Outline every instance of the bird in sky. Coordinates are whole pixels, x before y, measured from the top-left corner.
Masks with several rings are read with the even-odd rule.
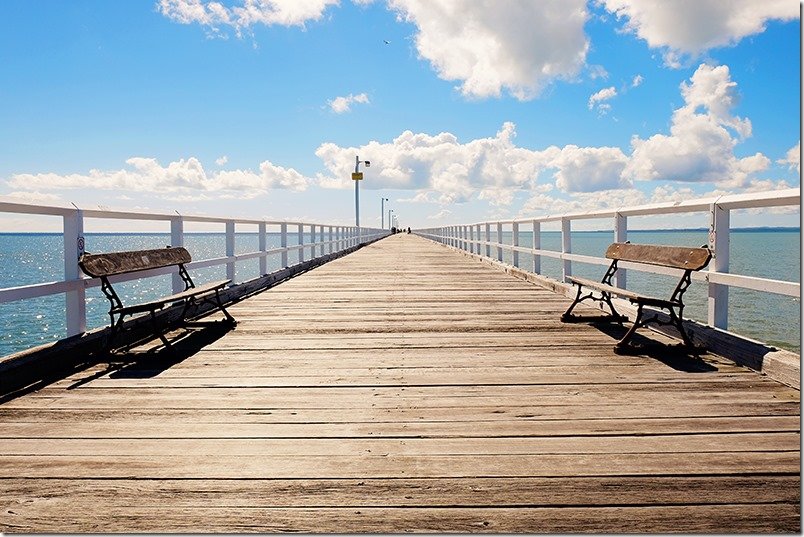
[[[384,42],[387,46],[388,45],[391,43],[389,40],[384,40]]]

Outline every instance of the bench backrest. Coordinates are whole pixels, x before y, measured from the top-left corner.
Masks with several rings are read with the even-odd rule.
[[[79,260],[79,265],[86,274],[93,277],[106,277],[115,275],[188,263],[192,260],[189,253],[184,247],[172,247],[159,249],[92,254],[83,254]]]
[[[711,251],[705,247],[685,247],[639,244],[622,243],[612,243],[606,251],[606,257],[612,259],[663,266],[696,271],[706,267],[711,258]]]

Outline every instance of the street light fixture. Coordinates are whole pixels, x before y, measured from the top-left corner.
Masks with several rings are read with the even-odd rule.
[[[355,170],[352,177],[355,183],[355,213],[356,225],[358,232],[358,244],[361,240],[361,233],[359,215],[359,181],[362,180],[362,173],[359,172],[359,166],[362,162],[366,167],[370,167],[370,161],[360,161],[358,156],[356,154],[355,165]]]
[[[384,208],[384,203],[385,201],[389,201],[389,199],[384,197],[381,197],[381,229],[384,229],[384,217],[385,213]]]

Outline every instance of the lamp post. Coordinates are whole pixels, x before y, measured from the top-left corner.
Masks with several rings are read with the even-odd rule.
[[[385,213],[384,208],[384,202],[390,200],[387,198],[381,197],[381,229],[385,230],[384,229],[384,217]]]
[[[370,167],[370,161],[360,161],[358,156],[356,154],[355,165],[355,170],[351,177],[355,183],[355,218],[358,235],[358,245],[362,241],[359,215],[359,181],[362,180],[362,173],[359,172],[359,166],[362,162],[366,167]]]

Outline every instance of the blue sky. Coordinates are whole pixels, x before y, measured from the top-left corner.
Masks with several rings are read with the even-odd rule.
[[[361,185],[362,224],[379,225],[381,196],[388,197],[402,224],[418,227],[684,199],[706,195],[797,187],[800,183],[800,10],[798,2],[755,0],[677,0],[429,1],[241,0],[40,1],[5,0],[0,21],[0,187],[0,195],[23,201],[131,208],[352,224],[354,220],[353,184],[349,178],[356,153],[372,162]],[[773,216],[772,223],[798,224],[798,214]],[[0,221],[4,228],[27,225],[18,219]]]

